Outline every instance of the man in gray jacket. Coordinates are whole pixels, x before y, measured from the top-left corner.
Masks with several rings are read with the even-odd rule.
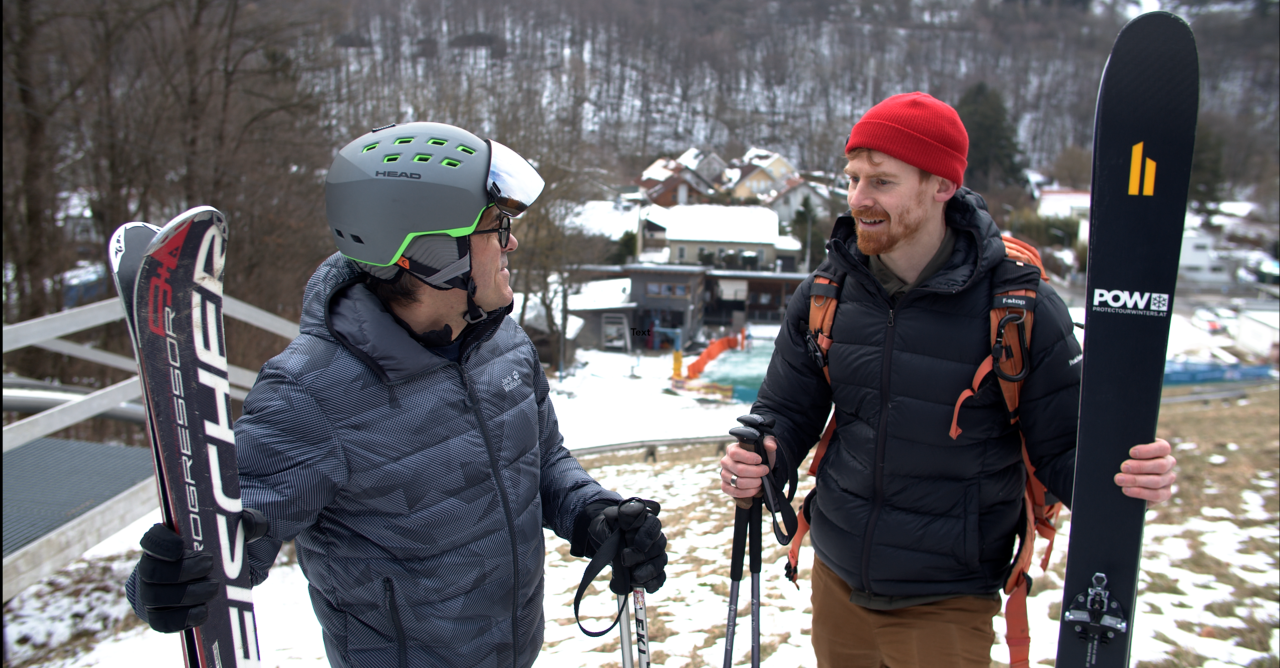
[[[377,129],[343,148],[328,175],[326,191],[330,227],[340,251],[322,264],[306,285],[300,336],[264,366],[235,426],[242,502],[270,519],[270,532],[247,549],[254,584],[264,581],[283,541],[294,540],[332,666],[530,666],[538,655],[543,639],[543,526],[571,541],[571,554],[590,557],[612,528],[605,510],[623,503],[618,494],[601,488],[564,447],[543,371],[531,341],[512,320],[507,254],[519,247],[510,225],[541,193],[543,181],[525,160],[502,145],[446,124],[414,123]],[[178,564],[149,549],[126,587],[136,612],[156,629],[171,632],[201,624],[216,586],[206,578],[213,559],[187,552]],[[656,513],[648,513],[625,534],[624,567],[633,585],[655,592],[665,579],[665,540]],[[159,524],[147,535],[150,542],[179,539]]]

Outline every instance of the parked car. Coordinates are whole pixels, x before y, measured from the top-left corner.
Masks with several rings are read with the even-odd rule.
[[[1223,325],[1216,312],[1207,307],[1205,308],[1197,308],[1191,320],[1194,325],[1211,333],[1218,333],[1223,331]]]

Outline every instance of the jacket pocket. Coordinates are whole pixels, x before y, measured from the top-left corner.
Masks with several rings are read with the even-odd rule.
[[[386,576],[383,581],[385,594],[385,601],[392,624],[396,643],[398,663],[399,668],[408,668],[407,649],[402,623],[399,613],[394,591],[394,586],[392,578]]]

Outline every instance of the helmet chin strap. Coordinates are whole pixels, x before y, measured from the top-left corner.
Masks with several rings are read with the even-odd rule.
[[[474,324],[481,321],[486,317],[486,313],[479,306],[474,299],[477,287],[473,278],[468,274],[466,280],[467,284],[466,288],[467,296],[467,311],[463,316],[465,321],[470,324]]]

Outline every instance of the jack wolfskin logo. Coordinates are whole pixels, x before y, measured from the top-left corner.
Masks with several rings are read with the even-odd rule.
[[[1105,312],[1161,316],[1167,315],[1169,308],[1169,294],[1118,290],[1095,289],[1092,302],[1093,310]]]
[[[1132,146],[1129,184],[1128,185],[1128,194],[1135,196],[1140,194],[1140,185],[1142,196],[1154,196],[1155,174],[1157,163],[1149,158],[1143,158],[1144,142],[1140,142]]]
[[[503,378],[501,381],[504,391],[508,392],[510,391],[520,384],[520,377],[518,371],[514,371],[508,376]]]

